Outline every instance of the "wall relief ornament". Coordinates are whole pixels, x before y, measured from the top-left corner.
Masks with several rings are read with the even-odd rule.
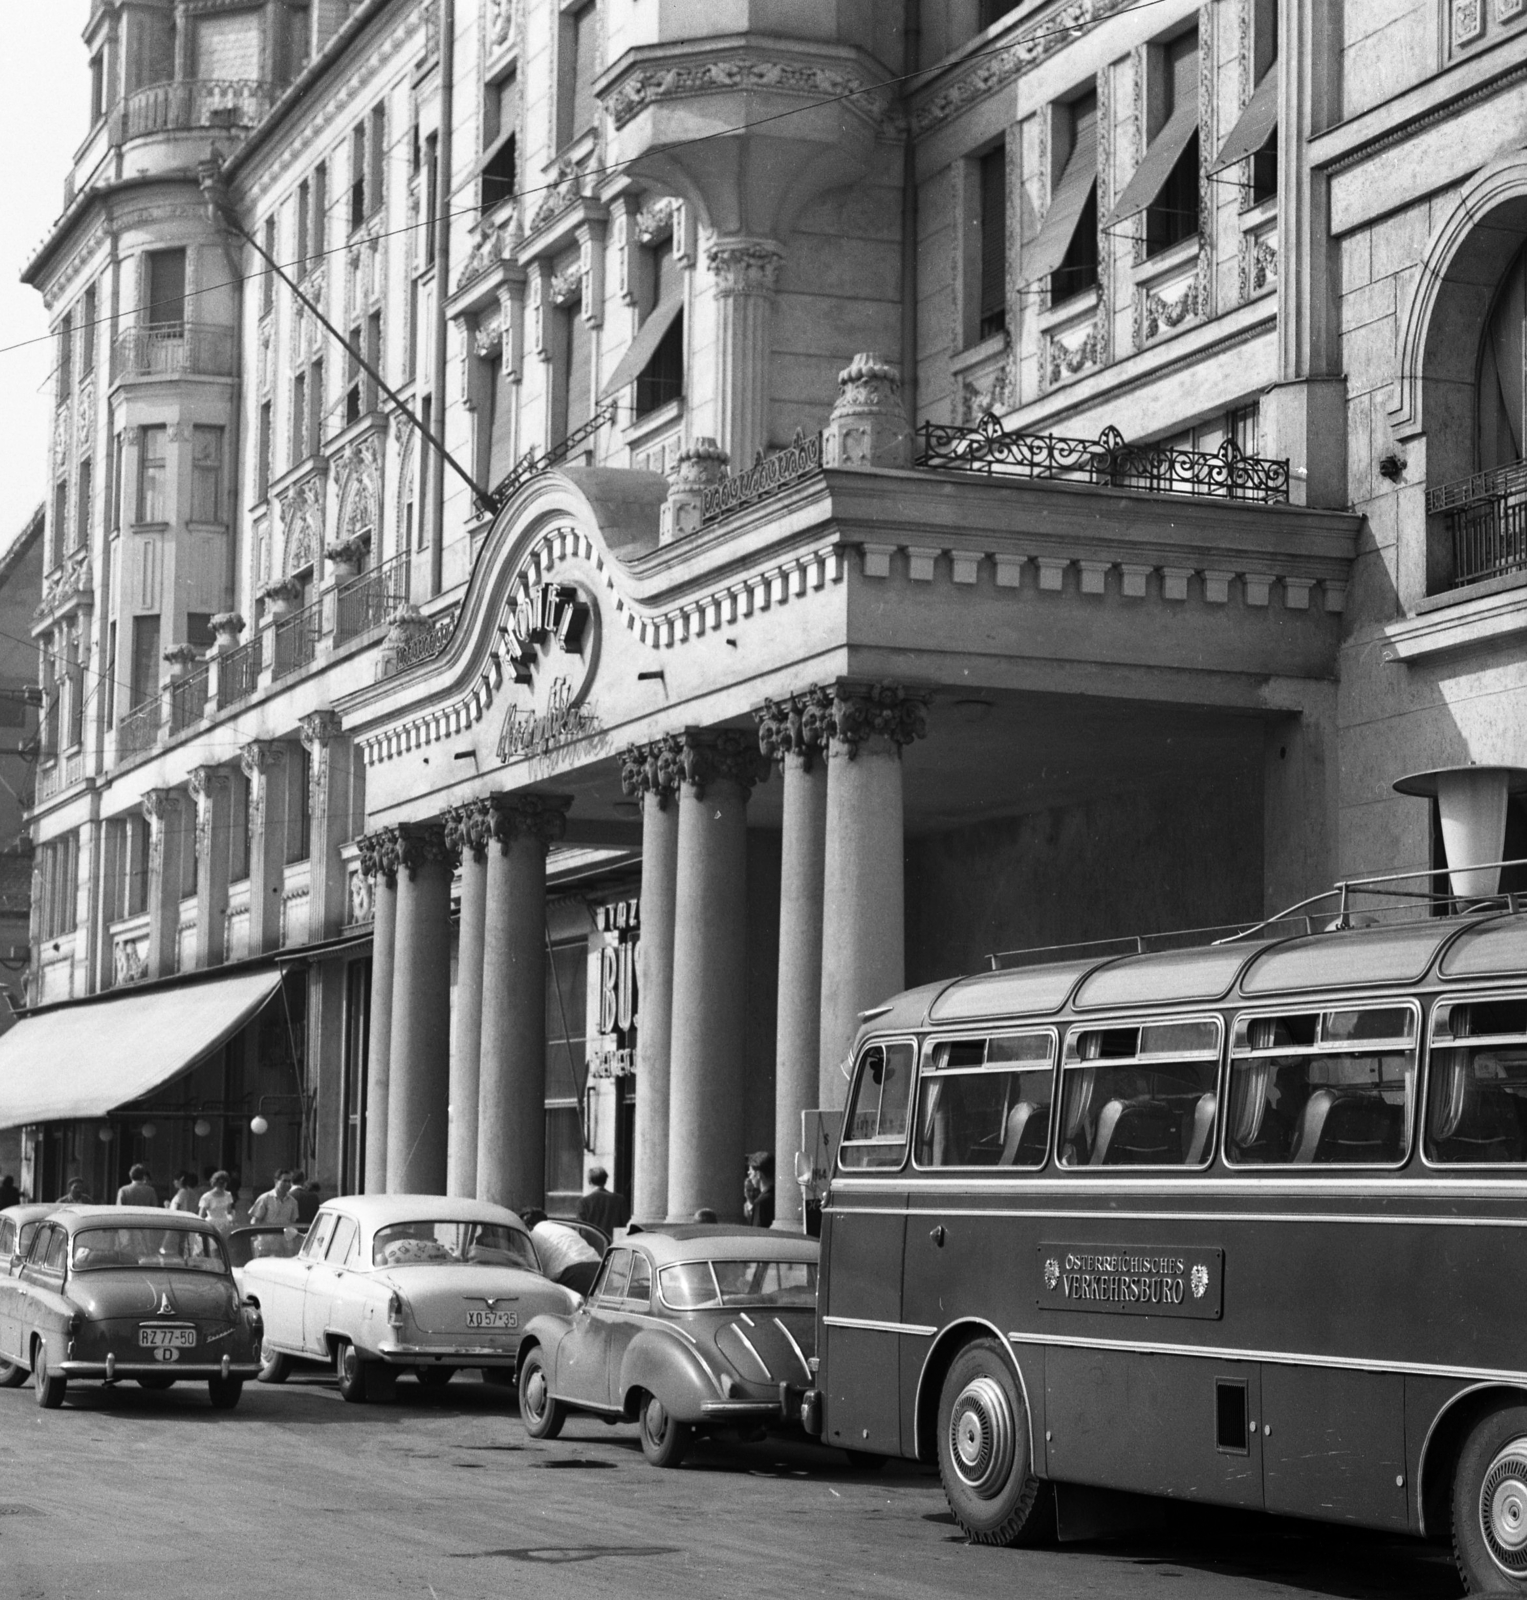
[[[390,831],[396,835],[397,863],[408,875],[409,881],[414,881],[419,871],[429,865],[444,865],[453,870],[456,857],[447,842],[443,825],[437,822],[402,823]]]
[[[358,856],[361,875],[368,879],[383,878],[389,887],[395,887],[400,861],[397,829],[383,828],[361,836],[357,840]]]
[[[622,751],[619,757],[622,787],[626,794],[640,801],[650,794],[655,798],[660,810],[666,810],[669,801],[676,795],[683,776],[682,741],[675,736],[667,736],[644,744],[635,744]]]
[[[899,134],[901,117],[887,96],[858,74],[824,66],[751,58],[712,60],[686,65],[637,71],[627,78],[607,103],[616,129],[623,127],[646,108],[664,101],[735,91],[764,90],[798,94],[816,99],[837,99],[876,126],[877,130],[890,138]]]
[[[336,466],[338,493],[340,543],[350,543],[365,536],[373,540],[378,527],[381,492],[381,459],[377,436],[370,435],[352,444],[339,455]]]
[[[635,212],[634,229],[636,237],[641,244],[650,246],[673,233],[677,208],[680,202],[673,196],[657,196]]]
[[[539,843],[544,850],[560,841],[566,833],[566,814],[572,803],[571,797],[524,794],[495,794],[486,801],[491,817],[491,833],[502,854],[507,854],[511,843],[517,838]]]
[[[581,261],[575,261],[563,269],[552,273],[547,288],[548,297],[553,305],[561,307],[580,297],[583,290],[584,274]]]
[[[718,782],[729,781],[741,788],[745,802],[755,785],[766,780],[771,764],[759,748],[756,737],[743,730],[721,729],[717,730],[687,730],[679,739],[683,782],[691,788],[695,799],[703,799],[708,789]]]
[[[517,30],[517,11],[516,0],[487,0],[487,31],[490,48],[497,50],[509,44]]]
[[[771,294],[775,292],[783,259],[782,248],[771,240],[746,239],[716,241],[706,251],[707,264],[715,279],[716,292],[720,295]]]
[[[325,482],[321,475],[309,477],[288,489],[279,501],[283,532],[283,551],[282,572],[288,576],[312,565],[323,542],[324,522]]]
[[[759,750],[766,759],[776,761],[782,770],[789,755],[799,756],[806,771],[811,771],[830,739],[833,722],[833,698],[828,690],[814,686],[780,701],[766,700],[763,707],[753,713],[758,726]]]
[[[35,608],[34,615],[39,618],[57,615],[66,610],[90,604],[93,599],[93,572],[88,548],[80,547],[66,555],[61,563],[44,580],[42,602]]]
[[[489,844],[492,838],[492,818],[491,809],[487,800],[478,800],[447,808],[443,817],[447,846],[464,861],[469,853],[478,863],[485,861]]]
[[[576,165],[571,160],[565,159],[558,163],[555,174],[529,221],[528,232],[535,232],[573,205],[582,195],[582,177]]]
[[[833,694],[831,737],[845,749],[850,760],[855,759],[863,743],[874,736],[890,740],[898,751],[915,740],[927,736],[927,704],[924,696],[908,692],[888,681],[858,690],[839,687]]]

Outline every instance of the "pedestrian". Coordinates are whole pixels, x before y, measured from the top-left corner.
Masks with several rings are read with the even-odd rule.
[[[0,1181],[0,1210],[23,1203],[21,1194],[13,1176],[5,1175]]]
[[[69,1182],[66,1191],[58,1200],[57,1204],[94,1204],[93,1199],[86,1189],[83,1179],[79,1177],[73,1177]]]
[[[298,1225],[305,1229],[310,1226],[320,1206],[320,1182],[315,1179],[309,1180],[304,1172],[300,1170],[294,1176],[292,1193],[298,1205]]]
[[[211,1173],[211,1188],[201,1196],[198,1205],[198,1214],[211,1222],[220,1232],[227,1233],[232,1225],[235,1197],[229,1190],[229,1175],[227,1171],[220,1169]]]
[[[160,1204],[158,1193],[151,1181],[149,1169],[143,1163],[135,1163],[130,1170],[130,1182],[117,1190],[116,1204],[120,1206],[152,1206],[157,1208]]]
[[[772,1154],[767,1151],[759,1151],[747,1156],[747,1171],[744,1183],[744,1217],[749,1226],[771,1228],[774,1220],[774,1170]]]
[[[544,1274],[552,1281],[585,1295],[591,1287],[601,1259],[600,1252],[590,1245],[580,1232],[569,1224],[548,1220],[543,1212],[531,1226],[531,1233]]]
[[[298,1222],[299,1204],[292,1191],[292,1173],[284,1169],[276,1173],[272,1189],[258,1197],[251,1209],[248,1223],[252,1226],[292,1226]]]
[[[608,1174],[604,1167],[597,1165],[590,1169],[588,1179],[591,1189],[581,1197],[577,1209],[577,1218],[598,1228],[611,1239],[616,1229],[625,1226],[631,1215],[629,1202],[619,1193],[607,1190]]]
[[[198,1210],[198,1198],[195,1185],[196,1181],[194,1172],[186,1171],[178,1175],[176,1180],[177,1188],[175,1195],[167,1204],[167,1208],[175,1211],[196,1214]]]

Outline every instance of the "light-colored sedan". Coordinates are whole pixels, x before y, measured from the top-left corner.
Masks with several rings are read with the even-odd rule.
[[[426,1385],[444,1386],[459,1367],[479,1367],[488,1382],[513,1387],[522,1331],[532,1316],[549,1312],[568,1315],[581,1299],[544,1276],[533,1241],[518,1216],[506,1208],[480,1201],[433,1196],[373,1195],[338,1198],[322,1205],[295,1256],[255,1255],[237,1270],[244,1292],[258,1303],[264,1320],[262,1382],[282,1383],[297,1362],[321,1362],[335,1368],[343,1398],[353,1401],[389,1399],[399,1372],[412,1371]]]

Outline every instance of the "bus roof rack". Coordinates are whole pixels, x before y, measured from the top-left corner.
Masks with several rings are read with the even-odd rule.
[[[1331,887],[1260,921],[1193,928],[994,952],[987,958],[992,971],[1090,956],[1105,959],[1236,942],[1258,938],[1274,939],[1345,931],[1365,927],[1396,926],[1437,917],[1527,911],[1527,890],[1506,890],[1485,896],[1465,897],[1454,893],[1447,868],[1425,868],[1339,880]],[[1471,866],[1469,872],[1527,868],[1527,858],[1513,858]]]

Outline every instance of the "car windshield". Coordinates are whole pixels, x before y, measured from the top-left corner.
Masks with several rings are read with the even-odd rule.
[[[743,1259],[689,1262],[662,1268],[658,1274],[662,1297],[671,1308],[680,1310],[763,1306],[813,1308],[816,1300],[817,1266],[814,1262],[782,1260]]]
[[[73,1238],[71,1264],[76,1272],[128,1267],[143,1267],[225,1274],[230,1270],[221,1239],[213,1232],[138,1226],[89,1228],[79,1231]]]
[[[374,1238],[372,1259],[375,1266],[470,1263],[541,1271],[538,1259],[528,1233],[505,1224],[470,1221],[437,1220],[398,1223],[379,1229]]]
[[[285,1228],[245,1229],[235,1230],[227,1240],[228,1250],[234,1267],[243,1267],[254,1257],[270,1257],[287,1258],[294,1257],[301,1251],[306,1231],[300,1227],[290,1226]]]

